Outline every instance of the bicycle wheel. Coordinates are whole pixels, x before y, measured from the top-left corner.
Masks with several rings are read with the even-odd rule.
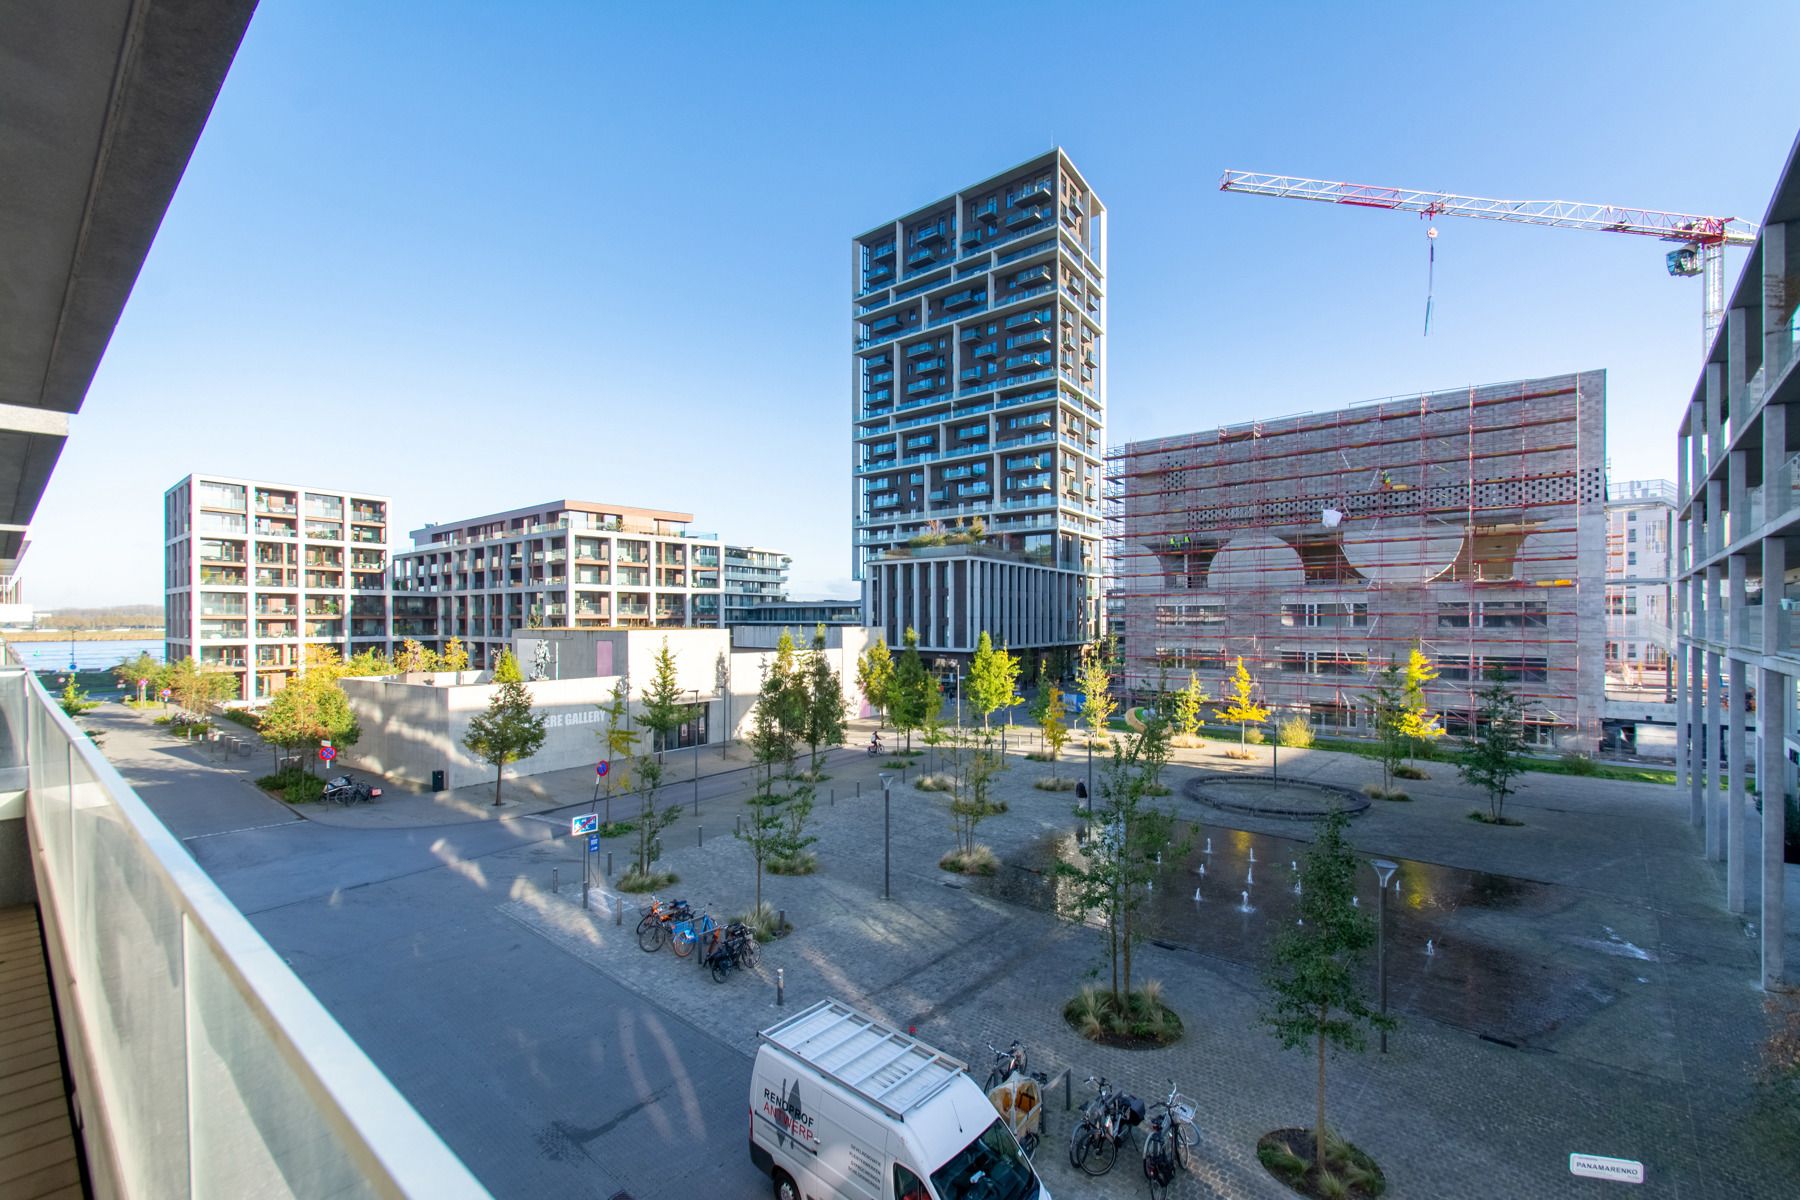
[[[666,935],[665,927],[659,922],[653,922],[645,926],[639,926],[638,941],[641,949],[647,953],[659,950]]]
[[[1006,1080],[997,1066],[990,1071],[983,1086],[984,1093],[991,1092]]]
[[[652,912],[643,916],[637,927],[637,933],[641,936],[647,929],[653,925],[658,924],[658,920],[655,914]]]
[[[734,953],[737,964],[745,969],[752,969],[756,966],[758,959],[757,945],[754,939],[744,941]]]
[[[1088,1140],[1087,1152],[1079,1165],[1080,1169],[1088,1175],[1097,1177],[1108,1173],[1116,1163],[1119,1151],[1119,1145],[1117,1141],[1097,1131]]]
[[[676,957],[685,958],[692,952],[697,940],[690,929],[678,928],[670,934],[670,946]]]
[[[1197,1133],[1192,1123],[1177,1121],[1174,1130],[1174,1135],[1170,1140],[1172,1157],[1177,1168],[1186,1170],[1196,1155],[1195,1148],[1198,1140]]]
[[[1036,1132],[1027,1132],[1018,1139],[1021,1148],[1028,1158],[1032,1158],[1041,1139]]]
[[[1069,1148],[1069,1158],[1072,1166],[1080,1168],[1088,1155],[1095,1127],[1086,1119],[1077,1123],[1071,1130]]]
[[[729,975],[730,967],[730,960],[726,957],[721,955],[714,957],[711,963],[711,976],[716,983],[724,983]]]

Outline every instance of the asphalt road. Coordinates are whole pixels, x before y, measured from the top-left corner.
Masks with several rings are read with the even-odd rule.
[[[347,829],[308,821],[131,716],[98,711],[88,721],[108,731],[104,749],[121,772],[371,1058],[495,1195],[653,1199],[766,1195],[769,1183],[747,1160],[746,1121],[750,1060],[672,1013],[650,1010],[637,996],[497,911],[522,888],[547,887],[551,864],[564,863],[563,878],[579,878],[578,850],[548,820],[525,818],[413,829]]]

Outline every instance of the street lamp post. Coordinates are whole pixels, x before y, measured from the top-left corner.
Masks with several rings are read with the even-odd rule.
[[[1385,1017],[1387,1009],[1387,991],[1385,957],[1385,897],[1388,883],[1397,869],[1397,863],[1383,859],[1375,859],[1370,862],[1378,877],[1378,1007],[1381,1015]],[[1381,1053],[1387,1053],[1387,1031],[1383,1027],[1379,1034],[1379,1048]]]
[[[690,719],[692,726],[693,750],[693,803],[695,816],[698,817],[699,793],[701,712],[700,707],[700,689],[694,688],[695,704]]]
[[[891,900],[890,880],[891,850],[890,833],[891,829],[890,812],[891,785],[892,773],[882,772],[878,776],[883,790],[884,808],[884,900]]]

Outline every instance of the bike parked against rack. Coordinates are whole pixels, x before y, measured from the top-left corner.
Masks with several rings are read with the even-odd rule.
[[[713,981],[724,983],[733,969],[750,970],[756,965],[758,953],[755,937],[747,926],[739,922],[733,922],[726,926],[716,946],[703,960],[710,968]]]
[[[1148,1183],[1152,1200],[1163,1200],[1177,1171],[1185,1168],[1192,1157],[1192,1147],[1198,1139],[1192,1120],[1196,1111],[1192,1101],[1179,1093],[1175,1081],[1171,1080],[1169,1096],[1150,1105],[1149,1131],[1143,1151],[1142,1168]]]
[[[1134,1128],[1145,1120],[1145,1104],[1137,1098],[1111,1088],[1105,1079],[1090,1076],[1087,1082],[1096,1087],[1096,1095],[1084,1108],[1082,1118],[1071,1132],[1069,1152],[1072,1164],[1091,1176],[1103,1175],[1113,1168],[1121,1145],[1134,1139]]]
[[[1003,1051],[989,1044],[988,1048],[995,1058],[983,1088],[984,1091],[991,1091],[1002,1084],[1014,1073],[1025,1075],[1027,1070],[1027,1058],[1025,1049],[1018,1040],[1014,1039],[1008,1049]]]
[[[675,922],[689,920],[693,915],[687,901],[678,899],[666,902],[653,895],[651,904],[640,909],[642,917],[636,931],[640,948],[648,953],[657,951],[670,936],[670,928]]]
[[[697,944],[702,944],[707,948],[702,954],[702,962],[719,937],[719,925],[709,914],[703,911],[697,916],[673,922],[669,927],[669,940],[676,957],[687,958]]]
[[[347,806],[358,803],[366,803],[381,795],[381,789],[364,782],[357,781],[348,775],[344,775],[328,779],[321,796],[322,801],[338,803]]]

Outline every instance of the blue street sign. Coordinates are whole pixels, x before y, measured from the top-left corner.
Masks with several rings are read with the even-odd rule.
[[[599,819],[597,814],[585,814],[572,817],[570,827],[571,836],[578,836],[584,834],[594,834],[598,827]]]
[[[587,849],[590,854],[599,851],[600,841],[598,833],[588,835]]]
[[[605,777],[608,773],[610,768],[608,761],[601,761],[597,763],[596,772],[597,777]]]

